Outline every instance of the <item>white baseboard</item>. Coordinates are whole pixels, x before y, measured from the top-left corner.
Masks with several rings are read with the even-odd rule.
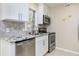
[[[79,52],[73,51],[68,49],[57,47],[56,48],[56,49],[61,50],[66,52],[75,54],[79,55]]]

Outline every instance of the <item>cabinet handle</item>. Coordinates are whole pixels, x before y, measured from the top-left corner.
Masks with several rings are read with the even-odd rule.
[[[22,20],[22,14],[20,13],[18,13],[18,19],[21,20]]]

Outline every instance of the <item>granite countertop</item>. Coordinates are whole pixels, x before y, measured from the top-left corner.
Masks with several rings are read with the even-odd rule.
[[[22,33],[18,34],[20,33],[10,32],[4,32],[0,31],[0,38],[4,38],[2,39],[7,38],[5,40],[9,41],[10,42],[14,42],[26,39],[28,39],[36,36],[30,35],[25,35],[24,33],[20,34]]]
[[[0,30],[0,38],[9,38],[7,39],[9,42],[13,42],[20,41],[26,39],[34,38],[42,36],[47,34],[49,33],[42,33],[35,35],[28,34],[22,33],[18,34],[20,33],[16,32],[18,33],[14,32],[1,32]]]
[[[10,41],[12,42],[16,42],[24,40],[28,40],[29,39],[38,37],[43,36],[48,34],[46,33],[42,33],[37,35],[32,35],[28,34],[24,36],[20,37],[15,37],[15,38]]]

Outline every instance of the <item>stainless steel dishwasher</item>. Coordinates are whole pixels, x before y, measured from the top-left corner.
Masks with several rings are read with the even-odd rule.
[[[30,39],[26,39],[19,41],[15,42],[16,44],[16,56],[35,56],[35,38],[28,38]]]

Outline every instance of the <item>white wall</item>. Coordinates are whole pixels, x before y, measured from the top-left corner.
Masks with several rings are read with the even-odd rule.
[[[51,18],[52,16],[51,20],[51,24],[48,28],[48,31],[52,31],[51,32],[55,31],[56,33],[56,46],[62,48],[69,49],[70,50],[79,52],[79,47],[78,34],[78,27],[79,13],[79,5],[73,5],[69,6],[68,7],[66,6],[60,6],[52,7],[50,13],[51,11]]]

